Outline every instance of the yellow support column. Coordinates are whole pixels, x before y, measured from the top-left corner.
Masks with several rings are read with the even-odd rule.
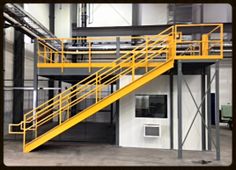
[[[223,24],[220,24],[220,55],[223,60],[223,40],[224,42],[223,38],[224,36],[223,29],[224,31]]]
[[[202,37],[202,56],[206,57],[207,55],[208,57],[208,51],[209,47],[208,40],[208,35],[207,34],[203,34]]]

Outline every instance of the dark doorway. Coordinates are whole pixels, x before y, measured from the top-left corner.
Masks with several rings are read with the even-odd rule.
[[[215,125],[215,93],[211,93],[211,119],[212,125]]]

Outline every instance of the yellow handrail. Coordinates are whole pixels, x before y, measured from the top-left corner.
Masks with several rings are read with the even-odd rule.
[[[72,102],[68,104],[71,108],[72,107],[77,104],[83,100],[87,97],[92,95],[96,91],[102,88],[100,87],[102,86],[97,86],[99,87],[95,88],[92,90],[88,92],[79,98],[78,98]],[[49,115],[38,122],[39,123],[38,126],[40,126],[46,122],[49,117],[52,119],[54,117],[55,117],[63,111],[64,111],[69,108],[68,107],[67,105],[62,107],[61,108],[61,109],[53,113],[54,114],[52,118],[51,116],[52,115]],[[123,73],[128,74],[126,73],[130,72],[129,68],[127,69],[118,75],[114,76],[112,79],[106,80],[108,81],[104,83],[104,84],[108,85],[117,80],[118,77]],[[138,64],[146,60],[144,59],[142,60],[137,63],[136,62],[136,66],[137,68]],[[111,80],[114,79],[111,83],[110,81],[109,84],[106,84],[106,83]],[[153,54],[152,54],[153,56],[155,55]],[[116,79],[113,78],[115,77]],[[55,113],[59,113],[57,114]],[[161,54],[161,51],[160,52]]]
[[[119,58],[112,62],[111,65],[115,64],[122,59],[133,52],[134,51],[140,47],[141,47],[144,45],[142,44],[138,46],[128,53],[127,53]],[[63,95],[66,91],[67,92],[78,85],[79,84],[81,84],[86,81],[90,78],[94,76],[96,74],[93,74],[89,76],[78,83],[72,86],[63,92],[62,93]],[[47,104],[51,101],[55,99],[57,97],[59,97],[59,95],[56,95],[56,96],[44,103],[39,106],[31,111],[25,114],[26,116],[30,114],[31,113],[32,113],[41,107],[42,107]],[[160,35],[170,30],[171,29],[173,29],[173,26],[163,31],[156,36],[152,36],[154,37],[158,37],[158,35]],[[106,68],[110,68],[108,66],[106,67],[104,67],[97,72],[100,72],[106,69]]]
[[[55,101],[57,102],[54,102],[50,105],[49,105],[45,108],[38,112],[37,111],[37,116],[39,113],[43,113],[43,111],[44,111],[49,107],[54,106],[50,109],[52,109],[58,106],[59,101]],[[122,59],[128,55],[129,53],[128,53],[124,55],[118,59],[113,62],[114,63],[118,62],[116,61],[121,61],[120,63],[115,66],[119,66],[121,63],[125,63],[124,62],[129,60],[129,58],[126,58],[126,59],[122,61]],[[74,87],[75,87],[79,84],[83,84],[80,82],[86,82],[84,81],[92,77],[94,75],[92,75],[90,76],[73,86],[66,90],[68,91]],[[153,43],[152,44],[152,45],[155,44],[165,38],[162,37],[161,38]],[[46,117],[37,123],[41,123],[44,120],[48,118],[50,116]],[[61,101],[64,97],[65,98],[69,95],[71,95],[71,93],[70,93],[66,95],[61,98]],[[103,71],[104,70],[106,69],[104,68],[102,69],[96,73],[98,76],[98,73]],[[133,50],[130,53],[133,51],[134,51],[141,46],[143,46],[142,43],[141,45],[137,47]],[[90,81],[85,84],[87,84],[92,83],[90,82],[95,81],[93,79],[91,80]],[[77,91],[83,87],[84,86],[80,86],[80,87],[76,89]],[[106,73],[107,72],[106,70],[103,74],[99,76],[102,77],[102,75]],[[70,102],[70,107],[74,106],[71,103]],[[73,95],[77,95],[79,93],[72,92],[76,94]],[[67,91],[64,91],[61,95],[65,93]],[[145,49],[145,48],[141,50],[140,51],[146,50]],[[84,89],[82,90],[84,91],[86,89],[88,89],[86,88]],[[84,94],[81,98],[85,96]],[[165,36],[165,37],[169,37],[167,36],[169,35]],[[55,97],[52,99],[55,99],[56,95]],[[60,107],[61,108],[60,110],[60,112],[62,108]],[[27,115],[30,113],[25,114]],[[39,118],[39,116],[36,117]],[[32,118],[31,121],[33,121]],[[44,103],[43,106],[45,105]]]
[[[71,98],[76,95],[78,94],[76,93],[75,92],[79,90],[84,86],[82,86],[78,88],[74,91],[72,92],[76,94],[71,95],[70,93],[65,95],[65,96],[62,97],[62,101],[65,97],[66,99],[69,95],[70,97]],[[55,102],[50,105],[49,105],[43,109],[38,112],[39,113],[43,112],[45,110],[52,105],[53,105],[53,108],[51,108],[51,110],[56,107],[59,105],[55,105],[59,103],[59,101],[57,101]],[[110,69],[100,75],[101,79],[100,77],[101,80],[106,78],[106,76],[107,78],[109,74],[106,73],[110,70],[112,69]],[[118,67],[119,68],[122,63],[126,63],[125,62],[130,60],[131,59],[127,58],[121,62],[114,67]],[[157,41],[151,44],[158,44],[156,43],[163,39],[165,38],[163,37]],[[85,84],[90,84],[94,81],[93,79],[88,82]],[[89,86],[84,85],[88,88],[83,89],[83,91],[89,88],[87,87]],[[165,37],[166,38],[167,38],[169,34]],[[142,53],[139,57],[143,55]],[[106,75],[103,77],[101,76]],[[113,70],[112,74],[114,72]],[[40,117],[39,115],[38,118]],[[143,50],[145,50],[144,48]],[[136,59],[138,59],[137,57]],[[81,92],[80,90],[79,92]]]

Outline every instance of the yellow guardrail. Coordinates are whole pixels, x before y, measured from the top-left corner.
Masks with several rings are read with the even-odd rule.
[[[180,38],[175,40],[176,41],[176,45],[187,45],[186,49],[184,53],[183,52],[179,54],[177,53],[175,57],[176,60],[180,59],[185,60],[203,59],[207,60],[216,59],[222,59],[223,57],[223,36],[224,38],[223,29],[223,24],[178,24],[180,25],[175,25],[175,32],[180,34]],[[209,27],[209,26],[213,28],[207,33],[203,33],[198,35],[199,37],[198,39],[192,40],[184,40],[183,37],[185,35],[184,31],[180,32],[181,29],[188,27]],[[210,51],[213,47],[218,48],[219,52],[220,53],[215,54],[211,54]]]
[[[82,68],[88,68],[90,73],[93,67],[100,67],[107,64],[107,63],[111,63],[111,60],[107,59],[104,61],[98,60],[93,56],[101,54],[105,55],[109,54],[112,55],[116,54],[116,50],[109,50],[105,51],[97,50],[92,50],[92,43],[95,41],[116,41],[116,37],[89,37],[85,38],[38,38],[38,68],[61,68],[63,73],[64,68],[69,68],[73,67]],[[176,25],[174,26],[176,38],[175,40],[176,46],[187,45],[186,49],[182,50],[181,52],[177,52],[175,59],[223,59],[223,24],[183,24],[181,25]],[[205,27],[209,27],[209,26],[213,28],[207,33],[201,34],[200,39],[194,40],[184,40],[186,33],[180,29],[188,27]],[[67,42],[80,41],[85,39],[88,44],[88,49],[80,51],[78,50],[70,51],[64,49],[64,43]],[[124,40],[143,40],[143,43],[141,45],[150,45],[149,40],[159,37],[160,38],[166,35],[160,34],[152,36],[148,35],[135,37],[127,36],[120,37],[121,41]],[[47,46],[45,42],[51,41],[57,39],[62,43],[61,46],[62,48],[59,50],[55,50]],[[73,55],[77,55],[82,54],[86,56],[84,60],[78,63],[72,63],[72,60],[68,59],[68,56]],[[137,50],[120,50],[120,54],[135,53],[140,53],[143,46],[137,45],[139,46],[132,46]],[[161,44],[160,46],[150,50],[143,51],[141,52],[146,54],[146,55],[155,53],[164,46]],[[218,49],[220,52],[220,54],[210,54],[210,50],[218,45]],[[217,34],[218,39],[214,39],[214,34]],[[183,51],[184,51],[184,55],[182,55]],[[185,51],[189,51],[187,54]]]

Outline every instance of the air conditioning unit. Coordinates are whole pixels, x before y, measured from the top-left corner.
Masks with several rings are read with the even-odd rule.
[[[144,124],[144,137],[159,137],[161,136],[161,132],[160,125],[158,124]]]

